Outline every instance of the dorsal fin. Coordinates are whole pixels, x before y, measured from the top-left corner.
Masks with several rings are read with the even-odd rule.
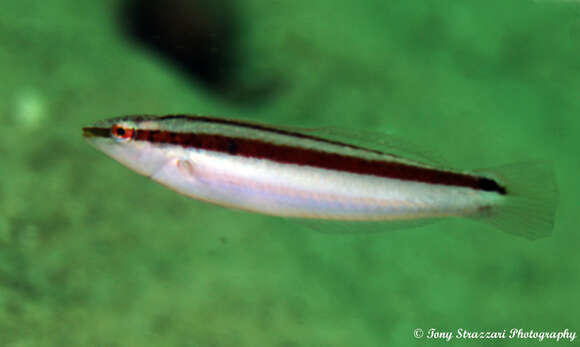
[[[283,126],[277,126],[280,128],[290,132],[297,132],[309,135],[356,146],[380,152],[406,161],[410,161],[419,164],[441,168],[448,168],[441,156],[435,153],[431,150],[384,132],[353,129],[353,130],[337,127],[327,127],[307,128]]]

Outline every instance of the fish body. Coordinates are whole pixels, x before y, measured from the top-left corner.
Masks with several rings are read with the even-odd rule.
[[[409,221],[447,217],[468,217],[488,221],[505,230],[506,225],[513,228],[513,218],[525,218],[525,213],[540,214],[546,219],[532,225],[528,230],[517,227],[507,231],[531,238],[546,236],[552,231],[555,191],[551,173],[539,164],[530,164],[504,167],[488,173],[455,171],[392,154],[375,146],[364,146],[326,136],[307,130],[297,130],[237,120],[199,116],[131,116],[105,120],[83,129],[84,136],[97,148],[132,169],[184,195],[224,206],[282,217],[356,222],[385,221]],[[528,185],[526,179],[531,173],[534,181],[543,178],[545,189],[534,190],[526,197]],[[505,211],[517,214],[506,219]]]

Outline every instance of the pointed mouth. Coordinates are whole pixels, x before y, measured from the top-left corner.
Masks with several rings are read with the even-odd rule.
[[[83,133],[83,137],[87,138],[100,137],[106,138],[111,137],[111,129],[109,128],[93,127],[83,127],[82,129]]]

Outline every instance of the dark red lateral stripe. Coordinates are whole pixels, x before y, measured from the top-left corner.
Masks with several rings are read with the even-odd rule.
[[[254,139],[236,138],[213,134],[198,134],[174,132],[158,130],[137,130],[134,139],[138,141],[148,141],[154,143],[179,145],[188,148],[197,148],[251,158],[266,159],[280,163],[302,165],[339,171],[434,184],[467,187],[480,190],[491,191],[506,194],[505,188],[499,185],[492,179],[414,166],[395,162],[372,160],[339,154],[285,145],[274,144]]]
[[[181,120],[189,122],[198,122],[216,124],[230,125],[244,128],[257,130],[304,139],[308,139],[324,143],[337,145],[359,150],[363,150],[371,153],[380,154],[386,154],[380,151],[334,140],[306,134],[291,130],[283,129],[279,127],[270,126],[246,121],[218,118],[205,116],[187,115],[168,115],[159,117],[155,116],[145,116],[128,116],[120,118],[119,121],[126,120],[138,121],[155,120],[165,121],[168,120]],[[398,157],[397,155],[389,154],[394,157]]]

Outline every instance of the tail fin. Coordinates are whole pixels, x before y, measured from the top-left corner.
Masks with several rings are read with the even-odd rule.
[[[524,162],[526,163],[512,164],[490,169],[478,170],[478,173],[495,178],[507,189],[506,201],[487,215],[476,218],[481,221],[489,224],[505,232],[534,240],[551,235],[554,225],[555,214],[558,196],[552,165],[544,162]]]

